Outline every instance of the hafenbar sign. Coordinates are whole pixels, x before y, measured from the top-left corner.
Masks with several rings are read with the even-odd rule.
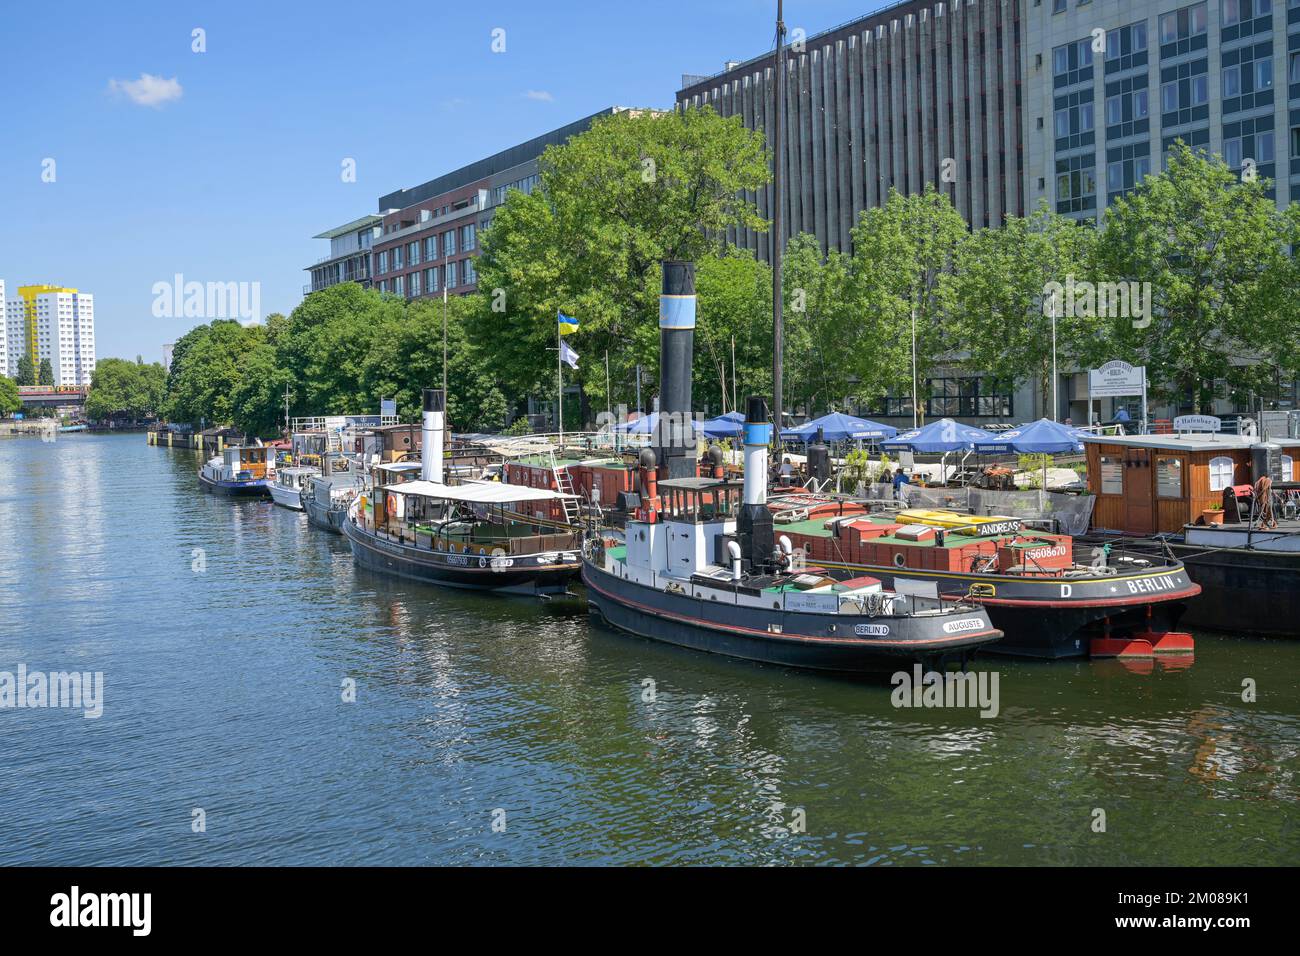
[[[1089,372],[1089,390],[1092,398],[1112,398],[1144,395],[1146,384],[1146,367],[1136,367],[1122,361],[1113,361],[1107,363],[1100,368]]]
[[[1217,417],[1202,415],[1189,415],[1175,418],[1173,424],[1174,432],[1220,432],[1222,428],[1222,421]]]

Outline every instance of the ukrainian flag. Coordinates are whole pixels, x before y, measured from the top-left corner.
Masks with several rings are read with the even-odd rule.
[[[559,334],[566,335],[577,331],[579,327],[579,323],[578,319],[566,315],[561,312],[557,312],[557,319],[559,327]]]

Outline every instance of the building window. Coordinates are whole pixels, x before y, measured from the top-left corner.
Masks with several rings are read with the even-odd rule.
[[[1210,491],[1217,493],[1233,485],[1235,469],[1233,458],[1221,456],[1213,459],[1209,462]]]
[[[410,293],[412,297],[417,297],[421,295],[421,273],[417,271],[410,274]]]
[[[437,251],[437,236],[430,236],[425,239],[425,262],[433,262],[438,256]]]
[[[1157,494],[1159,498],[1179,499],[1183,498],[1183,462],[1181,458],[1173,457],[1158,456],[1156,462],[1157,488]]]
[[[428,294],[433,294],[439,292],[438,275],[439,271],[437,267],[426,269],[425,276],[426,289]]]
[[[476,229],[475,224],[471,223],[461,228],[461,251],[466,252],[474,251],[476,238]]]
[[[1161,45],[1172,43],[1205,34],[1208,26],[1208,14],[1206,2],[1162,15],[1159,20]]]
[[[477,283],[477,274],[473,259],[468,259],[463,262],[464,268],[464,273],[463,280],[466,285]]]
[[[1281,480],[1284,482],[1291,482],[1294,480],[1293,457],[1286,455],[1281,455]]]
[[[446,264],[446,281],[445,285],[448,290],[452,289],[459,285],[457,278],[457,262],[453,261]]]
[[[455,255],[457,251],[455,229],[442,234],[442,242],[443,248],[442,253],[444,257],[449,257]]]
[[[378,264],[377,271],[380,275],[385,274],[389,271],[389,260],[388,251],[385,250],[378,253]]]
[[[1066,12],[1067,8],[1067,0],[1053,0],[1053,14]]]
[[[394,272],[404,269],[403,254],[403,250],[401,246],[396,246],[391,251]]]
[[[418,240],[410,243],[408,247],[409,265],[413,267],[419,265],[420,261],[420,244]]]
[[[1101,483],[1100,494],[1105,495],[1123,495],[1123,459],[1113,456],[1100,456]]]
[[[397,295],[402,296],[405,294],[404,287],[404,276],[397,276],[393,281],[393,290]]]

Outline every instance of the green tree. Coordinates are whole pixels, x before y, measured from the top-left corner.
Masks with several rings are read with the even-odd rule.
[[[33,386],[37,384],[36,375],[36,368],[29,354],[24,354],[18,358],[15,381],[18,386]]]
[[[956,345],[956,331],[948,326],[940,286],[954,271],[970,232],[946,195],[928,185],[923,193],[904,196],[892,190],[884,206],[863,211],[853,232],[854,246],[847,297],[850,310],[860,319],[844,354],[850,370],[860,379],[866,394],[881,394],[890,386],[911,392],[913,313],[916,345],[916,376],[922,386],[927,376]]]
[[[241,382],[241,363],[245,354],[265,341],[267,329],[264,325],[244,326],[235,320],[214,320],[210,325],[197,327],[177,341],[163,411],[171,421],[212,424],[232,424],[234,416],[233,394]]]
[[[1050,283],[1066,284],[1072,277],[1082,281],[1088,278],[1097,231],[1054,213],[1045,203],[1027,218],[1009,217],[1003,227],[980,229],[961,249],[956,268],[941,286],[944,309],[969,357],[968,364],[1005,382],[1036,381],[1044,409],[1050,406],[1052,361],[1052,295],[1044,293]],[[1080,352],[1080,337],[1095,331],[1087,320],[1057,315],[1057,368],[1064,371],[1071,356]]]
[[[41,360],[38,371],[36,384],[40,386],[54,386],[54,376],[50,359],[47,357]]]
[[[357,414],[376,405],[377,397],[367,393],[363,383],[364,365],[381,331],[404,314],[405,304],[400,298],[365,289],[354,283],[342,283],[309,295],[284,322],[268,320],[266,330],[269,342],[273,335],[278,365],[288,373],[293,395],[290,415]]]
[[[552,363],[538,360],[555,346],[556,311],[579,317],[581,328],[568,339],[584,359],[578,376],[585,400],[600,409],[606,404],[603,356],[609,352],[615,403],[629,401],[635,387],[632,367],[642,361],[653,378],[657,368],[657,304],[661,259],[701,260],[729,227],[767,228],[747,196],[767,183],[770,177],[761,133],[745,129],[739,117],[723,118],[709,108],[659,114],[623,113],[597,120],[588,131],[546,151],[540,162],[540,186],[530,195],[512,192],[484,236],[477,266],[487,308],[474,310],[469,328],[472,341],[490,351],[504,387],[517,395],[552,387]]]
[[[442,301],[414,300],[407,305],[404,314],[388,318],[365,362],[363,385],[368,395],[396,398],[399,415],[411,421],[420,418],[423,388],[440,387],[443,376],[443,332],[444,310]],[[451,298],[447,304],[447,413],[449,425],[457,431],[496,431],[504,427],[508,409],[506,397],[498,386],[490,351],[479,350],[466,336],[468,318],[484,304],[477,296]]]
[[[731,410],[738,404],[743,411],[745,395],[771,391],[771,310],[772,274],[769,265],[758,262],[749,251],[729,250],[722,255],[708,254],[698,262],[696,280],[698,300],[698,316],[694,350],[693,398],[696,409]],[[735,404],[732,399],[734,375]]]
[[[22,408],[16,382],[0,374],[0,416],[8,416]]]
[[[1266,392],[1272,388],[1275,370],[1266,363],[1239,359],[1259,359],[1276,352],[1281,336],[1295,337],[1294,268],[1286,245],[1296,236],[1294,213],[1285,219],[1267,195],[1268,181],[1239,177],[1218,157],[1207,157],[1179,142],[1172,150],[1166,172],[1147,178],[1137,190],[1108,207],[1098,242],[1096,273],[1099,281],[1150,283],[1151,321],[1118,314],[1096,320],[1097,334],[1086,340],[1086,356],[1093,362],[1119,358],[1149,367],[1153,376],[1153,395],[1176,400],[1190,394],[1197,409],[1210,412],[1212,400],[1228,392]]]
[[[809,414],[824,411],[841,403],[855,388],[855,373],[848,357],[864,349],[857,337],[870,327],[871,318],[854,314],[851,301],[853,263],[850,258],[833,250],[823,258],[819,241],[811,234],[799,234],[790,241],[784,260],[784,313],[786,409],[802,403]],[[770,342],[770,326],[765,324],[758,331]]]
[[[97,362],[85,403],[87,417],[95,421],[120,416],[136,421],[156,416],[162,406],[166,381],[166,371],[160,363],[144,365],[138,358],[136,362],[115,358],[105,358]]]

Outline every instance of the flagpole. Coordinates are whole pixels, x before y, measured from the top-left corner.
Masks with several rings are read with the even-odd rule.
[[[557,422],[559,438],[559,444],[562,451],[563,441],[563,395],[562,374],[563,356],[562,349],[563,345],[559,319],[557,314],[556,326],[557,332]]]

